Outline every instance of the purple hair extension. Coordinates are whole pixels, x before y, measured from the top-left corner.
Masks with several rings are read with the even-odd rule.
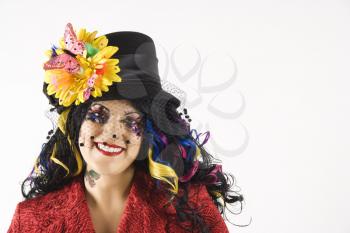
[[[187,153],[185,149],[182,145],[178,145],[179,148],[181,152],[182,157],[185,159],[187,158]]]
[[[199,162],[200,161],[196,160],[193,165],[189,172],[187,172],[189,173],[181,177],[179,177],[179,181],[182,182],[186,182],[190,180],[194,175],[198,169],[199,163]]]
[[[209,139],[210,135],[210,131],[206,131],[205,133],[197,133],[199,132],[195,129],[192,129],[190,133],[192,135],[194,132],[195,134],[195,138],[194,136],[195,141],[196,141],[201,145],[199,146],[203,146]],[[205,137],[203,141],[201,142],[200,143],[199,138],[202,134],[206,136]]]
[[[209,184],[213,184],[218,182],[217,172],[222,172],[222,165],[218,164],[216,164],[214,169],[207,175],[208,179],[209,183],[208,181]]]
[[[166,145],[168,145],[168,141],[167,138],[164,133],[163,133],[159,131],[160,132],[157,132],[159,135],[161,141]]]

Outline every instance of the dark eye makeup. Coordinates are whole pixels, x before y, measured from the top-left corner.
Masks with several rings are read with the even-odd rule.
[[[98,104],[93,104],[89,109],[86,115],[86,119],[100,124],[104,124],[108,121],[110,114],[108,109],[102,105]]]
[[[142,113],[136,112],[126,112],[125,115],[124,119],[120,120],[126,125],[127,128],[137,135],[140,136],[144,128],[144,116]]]
[[[125,115],[124,118],[120,120],[120,122],[124,123],[126,127],[138,135],[140,135],[141,132],[144,124],[143,123],[143,114],[139,112],[134,111],[130,111],[128,112],[124,112]],[[110,114],[109,109],[104,106],[100,104],[93,104],[89,109],[86,115],[86,120],[91,120],[91,121],[99,124],[103,124],[107,123],[110,116]]]

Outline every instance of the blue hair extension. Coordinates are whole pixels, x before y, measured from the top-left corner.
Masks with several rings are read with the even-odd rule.
[[[196,130],[194,129],[188,132],[188,134],[181,137],[177,138],[176,142],[184,164],[184,175],[188,173],[196,165],[194,159],[196,155],[199,145],[203,145],[206,141],[209,135],[207,135],[204,143],[199,143],[199,138],[202,134],[198,134]],[[145,132],[152,135],[150,142],[153,148],[153,155],[152,159],[157,162],[163,164],[167,166],[172,167],[171,163],[167,161],[162,160],[160,155],[163,150],[169,144],[169,140],[166,135],[157,128],[156,128],[151,120],[147,118],[145,125]],[[160,181],[158,180],[156,181],[158,187],[160,185]],[[194,138],[192,135],[193,131],[195,134]]]
[[[152,123],[150,119],[146,119],[146,131],[147,133],[151,133],[153,135],[153,139],[151,142],[151,143],[153,146],[153,158],[155,161],[171,167],[171,164],[168,162],[161,159],[160,156],[161,151],[165,148],[167,144],[164,143],[168,141],[161,138],[160,132],[157,132]]]
[[[47,171],[49,168],[49,164],[47,164],[51,161],[50,160],[46,160],[48,159],[44,158],[45,154],[43,153],[43,149],[46,145],[46,144],[45,142],[42,146],[42,149],[39,155],[40,159],[40,163]]]

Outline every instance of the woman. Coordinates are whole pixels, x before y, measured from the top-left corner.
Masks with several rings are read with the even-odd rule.
[[[186,108],[182,114],[176,110],[180,105],[180,99],[162,89],[159,78],[155,47],[151,38],[143,34],[135,32],[115,32],[96,38],[96,32],[90,33],[83,29],[76,35],[71,24],[67,24],[64,36],[60,41],[60,47],[53,46],[48,53],[49,59],[44,65],[45,72],[44,93],[59,116],[56,130],[49,131],[48,141],[44,145],[32,171],[22,184],[22,194],[26,199],[18,204],[8,232],[137,232],[229,232],[222,217],[227,203],[243,202],[243,197],[237,193],[233,196],[227,194],[232,191],[228,177],[221,169],[221,165],[213,163],[213,158],[203,147],[209,135],[209,131],[203,135],[190,128],[190,120]],[[200,143],[200,136],[207,137]]]

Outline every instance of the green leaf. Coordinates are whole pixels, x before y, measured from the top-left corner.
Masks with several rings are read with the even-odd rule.
[[[86,43],[85,45],[87,50],[87,57],[91,57],[95,55],[97,53],[98,53],[99,50],[91,45],[90,43]]]

